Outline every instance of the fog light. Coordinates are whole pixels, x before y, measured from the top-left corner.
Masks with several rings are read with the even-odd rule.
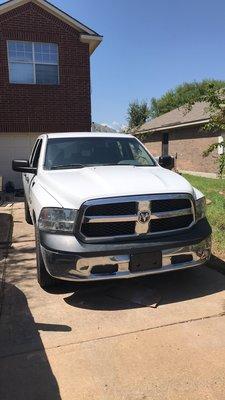
[[[175,264],[175,265],[177,264],[189,262],[193,261],[193,256],[190,254],[182,254],[180,255],[172,256],[171,259],[171,264]]]
[[[205,250],[197,250],[196,253],[198,257],[202,260],[204,260],[210,257],[210,251],[207,249],[203,249]]]
[[[114,274],[118,272],[118,265],[97,265],[92,268],[91,273],[95,275],[101,274],[108,275]]]

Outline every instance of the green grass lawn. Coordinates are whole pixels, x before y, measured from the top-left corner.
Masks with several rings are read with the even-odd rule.
[[[211,200],[213,202],[207,206],[207,216],[213,230],[213,254],[221,258],[225,259],[225,180],[219,179],[215,179],[199,177],[185,174],[183,176],[195,187],[205,194],[207,199]],[[221,191],[224,194],[220,194]]]

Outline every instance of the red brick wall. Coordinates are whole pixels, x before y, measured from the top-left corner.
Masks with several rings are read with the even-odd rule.
[[[90,131],[91,125],[90,82],[90,74],[89,51],[88,45],[79,41],[79,33],[71,27],[33,3],[29,3],[0,16],[0,132],[49,132],[72,131]],[[14,40],[48,42],[57,43],[59,47],[59,61],[60,85],[27,85],[9,84],[7,53],[7,39]]]
[[[175,130],[169,134],[169,154],[175,156],[177,153],[177,168],[180,170],[215,173],[217,172],[217,151],[214,151],[212,155],[208,156],[207,158],[203,158],[202,153],[212,144],[218,141],[219,133],[209,133],[201,131],[197,128],[184,128],[179,130]],[[151,140],[144,144],[155,157],[161,155],[162,142],[162,133],[156,133],[151,136]]]

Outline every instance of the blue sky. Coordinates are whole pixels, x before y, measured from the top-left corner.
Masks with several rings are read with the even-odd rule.
[[[204,78],[210,78],[225,79],[225,0],[217,0],[115,0],[49,0],[54,4],[104,36],[104,40],[92,57],[91,61],[92,89],[92,117],[95,122],[120,125],[126,123],[126,113],[129,102],[135,99],[144,99],[149,100],[153,97],[161,96],[165,91],[185,81],[200,80]]]

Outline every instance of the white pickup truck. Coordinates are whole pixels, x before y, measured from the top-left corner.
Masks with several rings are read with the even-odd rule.
[[[128,134],[82,133],[42,134],[37,140],[29,160],[13,160],[13,170],[22,172],[25,195],[25,217],[27,222],[35,226],[37,261],[37,272],[39,284],[43,287],[54,285],[58,280],[79,281],[102,280],[121,278],[128,278],[177,270],[202,265],[209,259],[211,251],[211,229],[205,216],[205,196],[193,187],[180,175],[160,166],[138,139]]]

